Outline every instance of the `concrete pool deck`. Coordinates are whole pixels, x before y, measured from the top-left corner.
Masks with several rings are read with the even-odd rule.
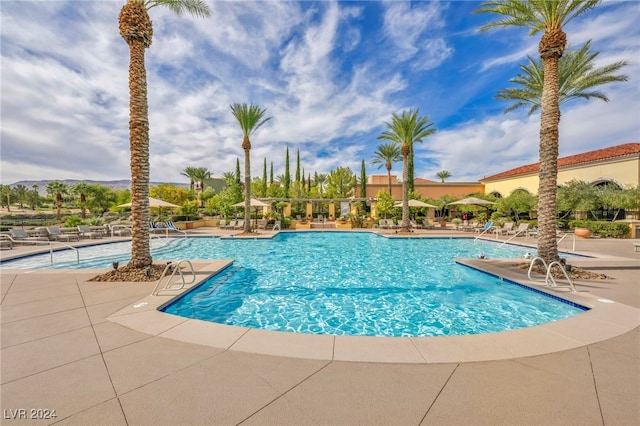
[[[220,326],[163,314],[151,309],[148,296],[156,283],[101,283],[87,282],[97,271],[73,270],[1,271],[2,424],[139,424],[612,424],[640,424],[640,310],[640,253],[634,253],[632,240],[589,239],[577,241],[578,252],[598,255],[598,259],[580,259],[571,262],[611,276],[613,280],[577,281],[578,297],[598,306],[596,318],[577,317],[538,327],[530,334],[523,329],[479,337],[495,341],[465,343],[471,336],[423,339],[442,341],[436,345],[415,343],[412,339],[342,338],[338,336],[305,336]],[[524,275],[509,263],[474,261],[499,276]],[[198,275],[204,276],[225,262],[197,262]],[[464,233],[438,230],[419,232],[417,236],[470,236]],[[2,251],[1,258],[34,250],[28,246]],[[44,417],[48,410],[56,410],[56,419],[30,420],[31,415]],[[218,234],[218,230],[196,229],[194,235]],[[602,303],[596,299],[607,299],[616,303]],[[133,309],[142,301],[149,304]]]

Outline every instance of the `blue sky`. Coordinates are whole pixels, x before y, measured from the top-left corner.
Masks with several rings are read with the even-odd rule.
[[[482,3],[474,1],[390,1],[348,2],[211,1],[211,18],[177,17],[159,7],[150,10],[155,32],[146,56],[149,96],[151,181],[187,182],[181,173],[186,167],[207,167],[215,177],[234,170],[237,157],[242,161],[242,134],[228,107],[234,102],[256,103],[274,118],[252,136],[252,176],[262,176],[263,159],[273,163],[276,176],[284,172],[285,147],[289,147],[293,165],[299,148],[304,171],[325,173],[339,166],[349,166],[358,176],[363,158],[369,175],[386,173],[370,163],[385,125],[393,113],[415,107],[430,118],[438,132],[416,146],[416,177],[436,180],[436,172],[448,169],[454,181],[471,181],[538,160],[539,115],[526,116],[526,110],[503,114],[506,103],[495,99],[496,91],[510,86],[508,80],[517,75],[527,55],[536,55],[540,35],[530,37],[525,29],[496,30],[481,34],[476,29],[493,17],[471,13]],[[118,14],[125,0],[113,1],[0,1],[2,73],[1,183],[10,184],[23,179],[81,179],[104,180],[129,179],[128,104],[128,47],[118,33]],[[592,38],[592,49],[601,51],[598,66],[625,59],[630,64],[622,70],[631,80],[603,88],[611,101],[574,101],[562,106],[560,156],[564,156],[640,140],[640,1],[606,1],[565,27],[570,46],[579,46]],[[401,175],[401,163],[396,163],[392,173]]]

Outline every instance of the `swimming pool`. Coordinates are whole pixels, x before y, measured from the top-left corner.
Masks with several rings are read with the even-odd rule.
[[[418,239],[386,238],[372,233],[342,233],[305,232],[278,235],[274,240],[220,240],[225,255],[236,260],[233,266],[163,309],[166,313],[236,326],[302,333],[341,335],[387,336],[446,336],[495,332],[532,326],[569,317],[584,312],[582,308],[567,304],[487,274],[456,264],[452,259],[476,257],[483,252],[487,258],[520,257],[530,249],[470,239]],[[195,250],[187,258],[198,255]]]
[[[234,259],[234,265],[163,309],[167,313],[231,325],[301,333],[379,336],[443,336],[486,333],[533,326],[579,314],[582,309],[489,275],[455,263],[453,258],[474,258],[482,254],[489,258],[517,258],[532,249],[480,240],[439,238],[389,238],[372,233],[357,232],[280,233],[272,239],[224,239],[207,237],[154,240],[153,260],[202,259]],[[129,259],[130,243],[126,242],[82,248],[80,265],[76,265],[74,253],[57,252],[54,266],[66,268],[108,267],[117,259],[122,265]],[[48,254],[3,263],[3,267],[18,268],[50,267]]]

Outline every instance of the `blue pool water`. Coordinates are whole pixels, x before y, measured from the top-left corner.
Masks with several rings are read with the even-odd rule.
[[[333,232],[305,232],[301,233],[282,233],[271,239],[178,238],[153,242],[153,260],[202,259],[235,259],[232,266],[165,308],[167,313],[226,324],[273,330],[320,334],[383,336],[438,336],[485,333],[532,326],[569,317],[581,313],[582,309],[455,263],[453,258],[474,258],[483,252],[487,258],[517,258],[532,249],[473,239],[431,239],[387,238],[373,233]],[[131,243],[117,243],[81,249],[81,265],[75,264],[75,255],[67,252],[56,253],[54,267],[110,267],[114,259],[125,265],[129,257]],[[3,263],[6,268],[27,268],[50,267],[49,254]]]

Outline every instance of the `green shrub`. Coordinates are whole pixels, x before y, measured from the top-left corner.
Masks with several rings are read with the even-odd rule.
[[[69,216],[71,217],[67,217],[64,223],[64,227],[70,228],[75,227],[82,224],[82,222],[83,222],[81,218],[77,216]]]
[[[581,228],[587,228],[594,235],[602,237],[623,238],[628,234],[630,229],[627,223],[581,220],[573,220],[568,223],[570,229]]]

